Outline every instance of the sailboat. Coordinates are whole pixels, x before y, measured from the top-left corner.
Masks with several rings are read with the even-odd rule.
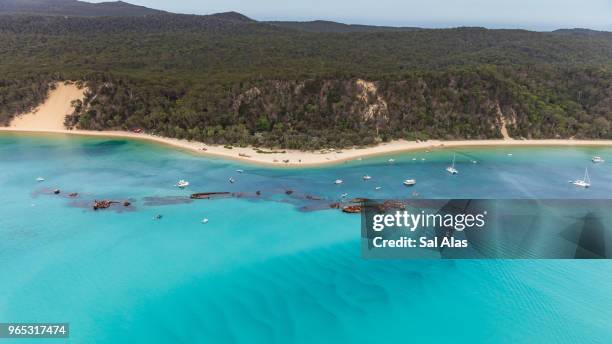
[[[591,186],[590,176],[589,178],[588,172],[588,168],[585,169],[585,174],[583,179],[578,179],[570,182],[577,187],[588,188]]]
[[[455,167],[456,154],[454,154],[453,158],[452,165],[447,167],[446,170],[448,172],[451,174],[458,174],[458,170]]]

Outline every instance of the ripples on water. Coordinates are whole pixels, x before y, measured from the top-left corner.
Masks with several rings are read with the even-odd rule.
[[[612,189],[612,168],[607,164],[593,166],[589,162],[590,155],[600,155],[612,162],[612,148],[498,148],[458,150],[459,176],[449,177],[443,170],[453,156],[450,150],[395,155],[396,162],[390,165],[385,157],[356,161],[334,167],[297,170],[273,169],[197,157],[148,144],[118,140],[5,136],[0,136],[0,259],[5,277],[0,285],[0,321],[70,321],[72,342],[127,343],[209,342],[220,343],[404,342],[408,341],[540,343],[609,342],[612,338],[612,269],[607,261],[365,261],[359,255],[359,218],[325,208],[346,192],[348,197],[403,198],[415,190],[424,198],[608,198]],[[90,199],[132,199],[134,211],[94,212],[88,208]],[[190,192],[228,191],[245,196],[211,201],[190,201]],[[589,190],[572,189],[566,181],[580,177],[588,165],[594,187]],[[77,200],[47,194],[54,188],[80,193]],[[189,190],[178,190],[172,186],[181,178],[191,181]],[[419,182],[413,190],[402,187],[402,180],[415,177]],[[341,187],[332,184],[338,177],[346,181]],[[43,184],[34,182],[39,175],[47,178]],[[322,201],[307,199],[307,195],[321,197]],[[227,183],[229,176],[236,178],[236,184]],[[211,220],[206,226],[201,223],[202,217]],[[364,183],[364,173],[374,178]],[[163,214],[162,220],[153,220],[156,214]]]

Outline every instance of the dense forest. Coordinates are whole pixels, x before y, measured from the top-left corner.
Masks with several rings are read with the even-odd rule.
[[[134,5],[120,1],[113,1],[98,3],[93,3],[75,0],[0,0],[0,14],[17,14],[15,13],[70,16],[140,16],[165,13],[162,11],[156,10]]]
[[[220,15],[200,16],[163,14],[137,17],[66,17],[19,15],[0,16],[0,123],[7,124],[16,113],[27,111],[41,102],[54,81],[80,80],[89,90],[85,99],[66,120],[66,125],[94,130],[143,128],[148,132],[212,143],[307,149],[364,145],[391,139],[429,139],[498,138],[504,120],[511,136],[518,138],[612,138],[612,33],[583,30],[568,30],[546,33],[517,30],[489,30],[481,28],[434,29],[359,29],[330,32],[328,23],[317,31],[310,25],[304,30],[297,26],[255,22],[235,12]]]

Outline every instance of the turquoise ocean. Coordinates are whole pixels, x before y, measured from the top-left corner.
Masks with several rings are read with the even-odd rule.
[[[612,198],[612,149],[579,147],[508,147],[458,148],[404,153],[352,161],[334,166],[293,169],[273,168],[199,156],[150,143],[114,139],[0,134],[0,322],[69,322],[69,340],[34,340],[38,343],[409,343],[416,342],[489,343],[612,343],[612,262],[565,260],[363,260],[360,251],[360,217],[343,213],[326,205],[346,197],[407,198],[414,190],[423,198]],[[94,212],[89,206],[94,199],[130,200],[133,205]],[[187,199],[191,192],[227,191],[237,193],[240,197],[194,201]],[[588,190],[574,188],[566,181],[581,178],[588,165],[593,187]],[[449,176],[444,170],[456,153],[459,176]],[[597,154],[611,162],[593,166],[590,157]],[[416,178],[418,183],[412,190],[401,185],[406,178]],[[179,179],[190,180],[190,187],[182,191],[174,186]],[[79,198],[66,197],[69,192],[78,192]],[[345,180],[341,186],[332,184],[338,178]],[[368,182],[361,179],[365,173],[373,177]],[[24,343],[0,339],[0,343]]]

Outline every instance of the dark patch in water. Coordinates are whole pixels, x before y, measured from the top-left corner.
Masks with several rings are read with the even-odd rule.
[[[165,196],[161,197],[144,197],[143,200],[144,201],[143,206],[162,206],[166,205],[185,204],[191,203],[194,201],[188,197],[184,196]]]
[[[138,209],[134,206],[135,199],[130,199],[118,200],[114,203],[107,209],[94,210],[93,207],[97,199],[76,199],[72,198],[72,201],[68,202],[68,206],[76,208],[87,209],[93,212],[113,211],[117,213],[129,212],[133,212]],[[129,202],[128,206],[123,205],[125,201]]]
[[[111,148],[123,146],[129,143],[125,140],[105,140],[105,141],[93,143],[88,143],[84,144],[85,147],[90,148]]]
[[[81,196],[81,195],[76,192],[72,191],[64,191],[60,189],[54,188],[43,188],[35,190],[34,191],[30,193],[32,198],[36,198],[41,195],[51,195],[55,197],[68,198],[72,198],[70,199],[82,197]],[[59,190],[59,193],[56,192]]]
[[[221,193],[218,195],[213,195],[208,199],[203,200],[191,199],[190,196],[150,196],[142,198],[143,206],[150,207],[188,204],[194,202],[204,202],[207,200],[214,200],[228,198],[236,198],[248,200],[258,200],[283,203],[292,205],[302,212],[308,212],[326,210],[330,209],[330,205],[333,201],[315,195],[304,193],[298,190],[282,188],[278,189],[250,191],[246,192]],[[60,194],[54,194],[54,188],[43,188],[35,190],[31,194],[32,198],[36,198],[42,195],[70,200],[67,205],[71,207],[86,209],[93,211],[93,206],[96,200],[99,201],[107,198],[96,195],[89,195],[78,193],[72,190],[61,190]],[[120,213],[126,211],[136,211],[137,209],[133,204],[137,201],[131,198],[113,198],[108,200],[119,202],[113,204],[107,209],[101,209],[97,211],[112,211]],[[122,204],[126,201],[130,202],[129,207]]]
[[[76,208],[87,209],[93,211],[93,206],[96,200],[102,200],[102,197],[95,197],[91,195],[85,195],[72,191],[64,191],[60,190],[60,194],[56,194],[54,188],[42,188],[36,190],[31,193],[32,198],[36,198],[42,195],[45,196],[50,196],[55,198],[68,199],[67,206]],[[127,211],[137,211],[136,207],[133,205],[136,200],[132,198],[119,199],[113,200],[114,203],[108,209],[119,213]],[[126,207],[126,201],[128,205]]]
[[[83,147],[87,154],[96,154],[98,155],[115,153],[115,151],[124,146],[128,144],[128,140],[107,140],[102,142],[90,143],[84,143]]]

